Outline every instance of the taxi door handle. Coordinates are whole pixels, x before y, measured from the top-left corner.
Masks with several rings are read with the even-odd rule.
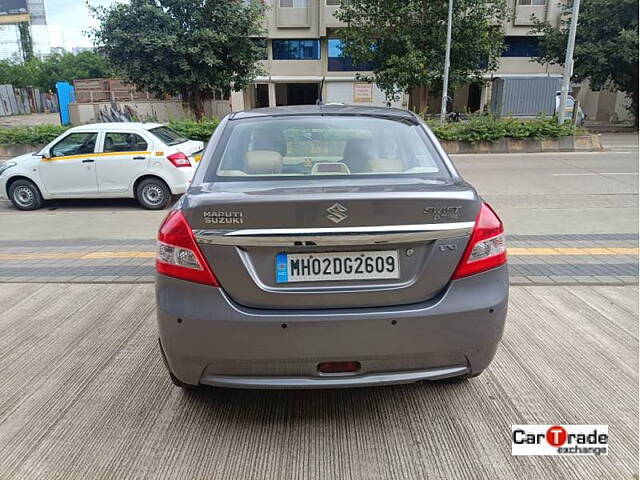
[[[93,159],[86,159],[81,161],[83,162],[81,163],[92,163],[96,161]]]
[[[147,158],[143,156],[136,156],[132,158],[134,159],[132,160],[144,160]]]

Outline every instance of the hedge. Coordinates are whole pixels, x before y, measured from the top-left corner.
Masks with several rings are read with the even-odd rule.
[[[220,120],[216,118],[207,118],[198,122],[190,119],[172,120],[169,122],[168,126],[185,137],[194,140],[200,140],[206,142],[209,140],[213,132],[219,124]]]
[[[427,120],[428,124],[438,138],[443,140],[473,142],[482,141],[495,142],[503,138],[529,138],[560,137],[581,134],[584,130],[577,128],[570,122],[566,122],[561,125],[558,124],[556,118],[540,117],[533,119],[518,119],[510,117],[502,118],[497,118],[492,115],[471,115],[466,121],[442,124],[435,120]]]
[[[584,133],[582,129],[577,128],[568,122],[558,126],[555,118],[548,118],[540,117],[533,119],[523,120],[512,118],[496,118],[490,115],[471,115],[468,120],[456,123],[439,124],[436,120],[430,119],[426,121],[440,140],[465,141],[469,142],[482,141],[494,142],[506,137],[517,138],[536,138],[569,136]],[[38,125],[7,128],[0,128],[0,145],[24,144],[42,145],[51,141],[70,127],[50,125]],[[209,118],[198,121],[188,119],[172,120],[168,123],[169,127],[187,138],[206,142],[220,122],[218,118]]]
[[[53,140],[70,127],[45,124],[33,126],[21,126],[9,128],[0,128],[0,144],[5,145],[27,144],[32,145],[43,145],[48,143]]]
[[[468,120],[455,123],[448,123],[443,126],[433,120],[426,121],[439,139],[444,140],[465,141],[469,142],[480,141],[497,141],[505,137],[518,138],[535,138],[568,136],[580,134],[585,131],[574,126],[569,121],[559,126],[555,118],[545,117],[538,117],[533,119],[497,118],[491,115],[471,115]],[[207,141],[219,123],[218,119],[212,118],[198,122],[189,119],[169,121],[169,126],[185,137],[198,140]]]

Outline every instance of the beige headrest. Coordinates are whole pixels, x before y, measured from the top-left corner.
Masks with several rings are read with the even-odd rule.
[[[405,171],[404,165],[402,159],[398,158],[392,159],[371,159],[369,162],[371,166],[372,171],[378,173],[399,173]]]
[[[246,172],[249,174],[277,174],[281,172],[283,163],[282,157],[279,152],[268,150],[255,150],[246,152]]]

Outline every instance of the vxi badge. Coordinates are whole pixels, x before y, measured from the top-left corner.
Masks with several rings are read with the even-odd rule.
[[[608,455],[608,425],[512,425],[512,455]]]

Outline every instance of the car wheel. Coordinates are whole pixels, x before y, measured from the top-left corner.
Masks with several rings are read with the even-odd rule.
[[[158,210],[166,208],[171,203],[171,191],[164,181],[153,178],[149,178],[141,181],[136,190],[136,196],[138,201],[145,209]]]
[[[41,208],[44,202],[41,194],[37,186],[29,180],[21,179],[13,182],[9,188],[9,197],[15,208],[22,210],[33,210]]]

